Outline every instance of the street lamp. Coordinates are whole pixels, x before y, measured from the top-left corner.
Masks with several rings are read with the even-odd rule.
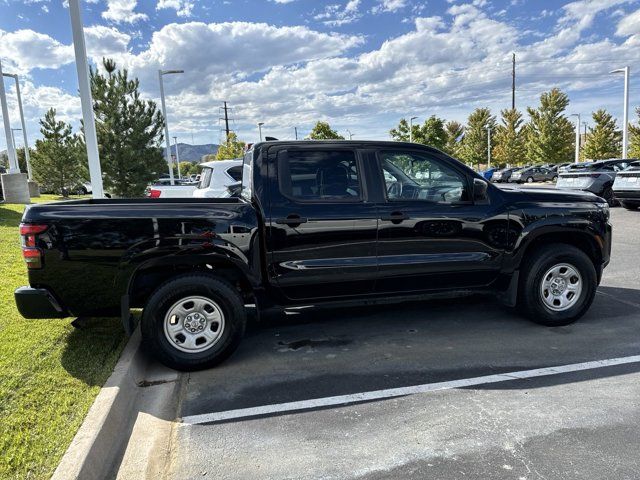
[[[178,175],[178,178],[181,179],[180,162],[178,149],[177,136],[174,136],[174,142],[176,159]]]
[[[171,158],[171,152],[169,131],[166,110],[163,81],[163,76],[171,74],[179,74],[184,73],[184,70],[158,70],[159,81],[162,113],[164,118],[165,128],[166,150],[165,155],[167,163],[169,168],[170,184],[175,185],[172,167]]]
[[[19,173],[17,158],[13,141],[12,131],[11,130],[5,91],[4,86],[4,77],[2,73],[1,63],[0,65],[0,103],[4,126],[5,134],[7,145],[7,151],[9,163],[9,173]]]
[[[260,122],[257,124],[259,131],[259,138],[262,143],[263,140],[262,131],[262,127],[264,124],[264,122]]]
[[[577,117],[575,131],[575,141],[576,145],[575,150],[575,163],[579,163],[580,147],[580,127],[581,123],[580,118],[580,114],[571,114],[571,116],[573,116]]]
[[[346,130],[349,136],[349,140],[353,140],[352,139],[354,135],[348,128],[347,130]]]
[[[487,170],[491,168],[491,126],[489,125],[486,127],[488,135],[487,146],[487,160],[488,158]]]
[[[4,76],[13,78],[15,82],[17,99],[18,103],[20,116],[23,135],[25,158],[27,169],[28,178],[31,182],[32,178],[32,175],[29,150],[27,136],[25,120],[22,103],[20,91],[18,75],[16,74],[3,73]],[[14,149],[15,147],[15,139],[14,141]]]
[[[628,66],[622,67],[624,68],[614,70],[610,72],[611,74],[618,73],[624,73],[624,97],[623,120],[623,138],[622,153],[622,157],[626,159],[628,154],[628,116],[629,94],[629,79],[630,67]]]
[[[79,3],[79,0],[68,0],[71,23],[74,48],[80,95],[83,119],[84,135],[88,158],[88,162],[92,191],[92,195],[94,199],[100,199],[104,197],[101,167],[100,163],[96,130],[95,125],[92,99],[84,33]]]
[[[22,131],[22,129],[20,128],[11,128],[12,141],[14,146],[15,149],[16,147],[16,156],[17,154],[17,145],[14,132],[17,131]]]
[[[410,123],[409,142],[412,143],[412,134],[413,120],[417,119],[419,117],[415,116],[410,118]]]

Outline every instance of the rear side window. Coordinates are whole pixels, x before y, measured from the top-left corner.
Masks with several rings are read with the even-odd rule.
[[[200,189],[209,187],[210,182],[213,170],[212,168],[203,168],[200,179],[199,186]]]
[[[238,165],[240,166],[235,166],[230,168],[227,170],[227,174],[236,181],[241,181],[242,179],[242,174],[243,166]]]
[[[294,150],[293,151],[281,152],[278,156],[278,178],[281,193],[290,198],[306,201],[357,201],[361,199],[360,175],[355,152],[348,150],[316,150],[312,151]]]

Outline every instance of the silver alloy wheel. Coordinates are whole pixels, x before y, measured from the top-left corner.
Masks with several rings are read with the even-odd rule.
[[[532,177],[528,177],[527,179],[527,183],[533,183],[534,179]]]
[[[583,281],[578,269],[572,265],[567,263],[561,263],[552,267],[543,275],[540,287],[540,292],[541,298],[546,307],[553,311],[561,312],[573,307],[579,299],[582,291]]]
[[[219,341],[225,328],[225,320],[223,312],[217,303],[208,298],[200,296],[189,296],[178,301],[168,310],[163,323],[165,337],[174,348],[187,353],[198,353],[209,349]]]

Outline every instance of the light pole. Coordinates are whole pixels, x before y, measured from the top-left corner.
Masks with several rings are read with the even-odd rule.
[[[625,65],[625,67],[611,71],[610,73],[624,73],[624,96],[623,119],[623,133],[622,158],[627,158],[628,152],[628,116],[629,94],[629,79],[630,67]]]
[[[166,153],[166,159],[169,170],[170,184],[175,186],[175,182],[173,174],[171,158],[171,152],[169,131],[164,92],[163,79],[163,75],[173,74],[177,74],[184,73],[184,70],[158,70],[159,82],[160,87],[161,107],[165,125]]]
[[[92,95],[91,95],[89,74],[84,33],[79,3],[79,0],[69,0],[69,8],[70,14],[77,72],[83,118],[84,136],[87,150],[89,170],[92,189],[92,195],[94,199],[100,199],[104,197],[102,177],[94,118]]]
[[[264,122],[260,122],[257,124],[259,131],[259,138],[262,143],[263,140],[262,131],[262,127],[264,124]]]
[[[30,156],[28,144],[26,127],[20,91],[18,75],[14,74],[4,73],[4,76],[13,78],[15,82],[16,90],[16,94],[18,103],[22,129],[25,155],[25,158],[27,169],[28,178],[31,182],[32,178],[32,174],[30,162]],[[14,142],[14,148],[15,146],[15,140]]]
[[[178,175],[178,178],[181,179],[180,162],[178,149],[177,136],[174,136],[174,142],[176,159]]]
[[[487,166],[487,170],[491,168],[491,126],[486,127],[488,135],[487,144],[487,158],[488,162]]]
[[[349,136],[349,140],[353,140],[352,139],[354,135],[348,128],[347,130],[346,130]]]
[[[577,117],[575,130],[576,134],[575,135],[575,141],[576,145],[575,150],[575,163],[579,163],[580,147],[580,128],[581,124],[580,117],[581,119],[580,114],[571,114],[571,116],[573,116]]]
[[[1,63],[0,65],[0,103],[4,126],[7,146],[7,151],[9,162],[9,173],[19,173],[19,170],[12,133],[10,125],[6,95],[4,85],[4,77],[2,73]]]
[[[17,144],[15,138],[15,131],[22,131],[22,129],[20,128],[11,128],[12,141],[15,149],[16,149],[16,157],[18,160],[17,153]],[[19,162],[18,163],[19,165]]]
[[[415,116],[410,118],[410,127],[409,138],[409,142],[412,143],[412,134],[413,120],[417,119],[419,117]]]
[[[295,140],[298,140],[298,133],[297,128],[295,125],[294,128]]]

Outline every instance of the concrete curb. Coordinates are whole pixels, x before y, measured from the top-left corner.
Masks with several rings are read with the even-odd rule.
[[[93,403],[84,421],[55,471],[51,480],[88,479],[96,479],[113,478],[118,470],[139,414],[138,401],[149,381],[144,378],[150,374],[157,379],[159,375],[158,369],[141,350],[141,333],[138,327],[132,335],[113,371]],[[178,373],[167,369],[161,372],[165,378],[157,383],[177,383]],[[166,390],[169,394],[174,394],[172,390]]]

